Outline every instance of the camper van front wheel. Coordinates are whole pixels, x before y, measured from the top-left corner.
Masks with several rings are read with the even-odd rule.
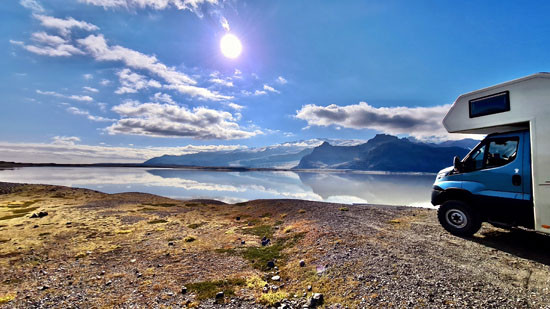
[[[467,203],[456,200],[450,200],[443,203],[438,210],[438,218],[440,223],[446,230],[452,234],[460,236],[470,236],[476,233],[481,228],[481,221],[478,216],[478,215]]]

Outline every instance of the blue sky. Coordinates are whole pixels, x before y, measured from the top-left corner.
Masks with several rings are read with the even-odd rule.
[[[0,160],[47,162],[138,162],[163,153],[177,154],[208,150],[259,147],[292,141],[322,138],[367,140],[379,132],[428,140],[449,139],[441,124],[442,118],[455,98],[462,93],[548,69],[549,65],[550,4],[545,1],[530,1],[529,5],[514,1],[295,1],[151,0],[96,0],[62,1],[21,0],[1,2],[0,53],[2,104],[0,116]],[[225,58],[219,47],[220,39],[228,33],[236,34],[244,49],[236,59]]]

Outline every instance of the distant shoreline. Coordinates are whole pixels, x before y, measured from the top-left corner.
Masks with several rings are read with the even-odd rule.
[[[53,163],[27,163],[0,161],[0,170],[4,169],[26,167],[64,167],[87,168],[94,167],[121,168],[156,168],[179,169],[213,171],[226,172],[247,172],[255,171],[278,172],[286,172],[331,173],[354,173],[358,174],[391,175],[435,175],[438,173],[416,172],[404,172],[382,171],[374,171],[343,169],[304,169],[282,168],[261,168],[239,167],[221,167],[174,165],[151,165],[140,163],[99,163],[85,164]]]

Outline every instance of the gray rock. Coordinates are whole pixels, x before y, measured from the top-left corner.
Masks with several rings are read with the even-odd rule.
[[[225,298],[224,297],[224,293],[225,292],[221,291],[217,293],[215,297],[217,300]]]
[[[183,286],[182,285],[181,292],[182,294],[186,294],[188,290],[187,287]]]
[[[271,261],[267,262],[267,267],[270,268],[274,268],[275,266],[275,265],[274,261]]]
[[[305,265],[306,265],[304,260],[300,260],[299,265],[301,267],[305,267]]]
[[[312,291],[312,286],[310,285],[307,286],[307,291]]]
[[[276,275],[277,276],[273,276],[271,279],[271,280],[276,281],[280,281],[281,280],[280,276]]]

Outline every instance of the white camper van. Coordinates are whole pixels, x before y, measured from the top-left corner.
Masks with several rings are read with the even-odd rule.
[[[457,235],[471,235],[478,231],[482,222],[489,222],[494,225],[504,227],[522,226],[544,233],[550,233],[550,73],[538,73],[532,75],[468,93],[459,96],[443,120],[443,124],[449,133],[489,134],[463,159],[455,157],[454,166],[443,170],[438,173],[432,192],[432,205],[439,205],[438,216],[440,222],[447,231]]]

